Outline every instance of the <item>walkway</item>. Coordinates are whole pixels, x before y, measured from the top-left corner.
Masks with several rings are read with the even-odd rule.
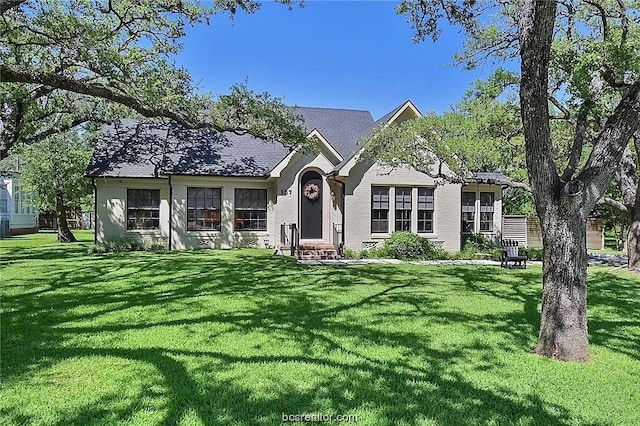
[[[309,265],[353,265],[376,264],[398,264],[407,263],[419,265],[485,265],[500,266],[500,262],[491,260],[437,260],[415,261],[403,261],[396,259],[340,259],[338,260],[298,260],[298,263]],[[589,265],[627,266],[627,255],[603,254],[594,254],[590,253],[588,259]],[[542,261],[528,261],[528,265],[541,265]]]

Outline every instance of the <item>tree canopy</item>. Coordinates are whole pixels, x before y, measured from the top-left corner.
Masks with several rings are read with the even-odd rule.
[[[182,48],[181,41],[188,26],[197,23],[208,23],[213,14],[226,13],[233,17],[237,12],[253,13],[260,9],[260,2],[252,0],[217,0],[209,4],[193,0],[152,0],[130,1],[90,0],[4,0],[0,8],[0,63],[2,136],[0,143],[0,158],[6,157],[10,148],[20,143],[30,143],[87,123],[111,122],[115,117],[136,115],[174,120],[186,128],[210,128],[242,134],[249,133],[261,139],[278,141],[292,147],[304,142],[304,133],[299,125],[299,118],[281,100],[264,93],[256,95],[243,84],[235,85],[229,93],[216,97],[211,94],[200,93],[187,71],[176,65],[173,56]],[[294,0],[278,0],[291,7]]]
[[[26,191],[32,195],[34,205],[38,210],[55,212],[58,223],[58,241],[69,242],[76,241],[67,224],[67,209],[86,209],[93,205],[91,183],[84,176],[87,165],[92,152],[92,141],[97,135],[86,132],[82,134],[72,131],[56,135],[28,145],[21,145],[17,152],[21,166],[20,171],[20,179]]]
[[[504,94],[505,86],[513,85],[514,74],[499,69],[489,80],[475,82],[462,101],[452,107],[452,111],[441,114],[430,113],[423,117],[379,128],[362,142],[364,158],[374,159],[392,166],[409,165],[433,177],[444,181],[466,183],[472,172],[503,172],[508,179],[499,182],[512,187],[528,190],[524,160],[524,144],[519,106],[512,95],[507,95],[505,99],[498,99]]]
[[[55,210],[56,204],[56,191],[63,192],[65,199],[65,206],[73,208],[92,209],[93,202],[90,198],[92,193],[91,182],[84,177],[85,172],[92,150],[92,144],[89,137],[76,134],[74,131],[63,135],[59,135],[28,145],[22,146],[17,153],[20,163],[20,179],[26,191],[32,195],[34,207],[40,210]]]

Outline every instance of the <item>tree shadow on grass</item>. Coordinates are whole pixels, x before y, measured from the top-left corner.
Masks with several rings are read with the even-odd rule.
[[[629,356],[640,361],[640,280],[629,273],[624,274],[614,274],[609,269],[590,272],[589,279],[589,288],[588,303],[590,307],[589,324],[589,336],[592,343],[606,347]]]
[[[3,247],[4,252],[0,257],[0,265],[21,261],[30,260],[36,260],[55,261],[65,259],[77,258],[87,254],[88,247],[87,243],[80,242],[76,243],[62,243],[58,246],[44,245],[40,247],[28,248],[18,247],[20,248],[8,247]]]
[[[640,280],[628,273],[614,273],[608,268],[590,268],[588,278],[588,321],[590,342],[629,356],[635,359],[640,359],[640,286]],[[500,299],[521,303],[523,307],[522,313],[506,318],[507,324],[502,331],[511,333],[522,344],[531,343],[531,350],[536,342],[531,337],[537,337],[540,324],[540,308],[542,280],[540,272],[529,270],[510,270],[497,274],[493,268],[483,267],[475,269],[453,269],[449,272],[460,277],[470,291],[484,294]]]
[[[30,373],[41,371],[63,360],[80,357],[102,356],[141,361],[153,366],[161,375],[168,402],[163,408],[163,424],[174,425],[191,412],[205,425],[239,424],[248,425],[280,423],[282,413],[324,412],[343,415],[364,409],[373,424],[419,424],[428,419],[441,424],[569,424],[576,419],[563,407],[544,402],[534,395],[522,397],[509,390],[480,388],[454,368],[471,362],[479,369],[499,368],[499,360],[491,356],[491,347],[478,341],[468,347],[436,348],[421,330],[396,330],[379,326],[394,322],[388,315],[398,315],[397,320],[423,320],[425,315],[437,315],[437,320],[500,331],[503,326],[516,348],[531,337],[532,289],[513,287],[506,296],[500,292],[493,297],[507,297],[524,304],[523,312],[508,312],[481,316],[445,311],[436,283],[450,275],[460,279],[468,292],[494,292],[484,283],[493,276],[488,270],[479,274],[465,267],[449,268],[428,277],[417,268],[400,272],[395,267],[373,266],[350,268],[305,267],[285,258],[237,254],[232,256],[211,251],[173,255],[85,258],[77,264],[57,267],[48,289],[37,294],[10,294],[3,298],[3,379],[11,383]],[[195,350],[187,335],[180,348],[158,342],[128,348],[131,332],[143,341],[151,330],[180,326],[201,335],[215,325],[225,325],[206,350]],[[283,350],[254,348],[239,340],[237,349],[219,348],[215,340],[225,334],[235,337],[259,334]],[[68,413],[60,424],[79,424],[88,419],[100,419],[103,413],[93,406]],[[245,372],[247,368],[261,377],[269,392],[260,392],[251,384],[224,375],[237,369]],[[232,312],[210,303],[231,298],[247,303]],[[146,312],[166,314],[136,319],[122,314],[142,307]],[[133,405],[115,414],[115,421],[126,421],[137,408]],[[32,420],[27,415],[5,409],[6,414],[21,421]],[[93,340],[95,336],[113,336],[111,343]],[[126,284],[110,285],[110,280],[128,278]],[[509,291],[509,281],[500,284]]]
[[[505,300],[522,305],[522,310],[500,315],[487,315],[484,324],[494,324],[493,331],[504,333],[512,336],[517,347],[527,350],[533,349],[534,341],[538,334],[540,323],[541,277],[540,272],[533,270],[516,270],[498,269],[494,267],[481,266],[476,268],[451,268],[448,273],[461,279],[464,284],[464,288],[472,293],[486,295],[497,300]]]

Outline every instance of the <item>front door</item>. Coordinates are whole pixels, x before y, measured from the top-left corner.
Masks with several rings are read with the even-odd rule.
[[[300,205],[301,229],[301,239],[322,239],[322,219],[323,181],[321,175],[317,172],[313,171],[309,171],[303,174],[301,181],[301,201]]]

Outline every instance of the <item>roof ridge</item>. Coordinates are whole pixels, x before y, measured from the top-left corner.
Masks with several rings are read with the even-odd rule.
[[[399,105],[394,108],[376,120],[374,122],[379,123],[385,121],[385,122],[399,111],[403,107],[409,102],[411,102],[411,99],[407,99]]]
[[[297,105],[293,107],[295,108],[299,108],[316,109],[331,110],[336,111],[348,111],[361,112],[365,112],[371,114],[371,111],[364,109],[345,108],[325,107],[304,106]]]

